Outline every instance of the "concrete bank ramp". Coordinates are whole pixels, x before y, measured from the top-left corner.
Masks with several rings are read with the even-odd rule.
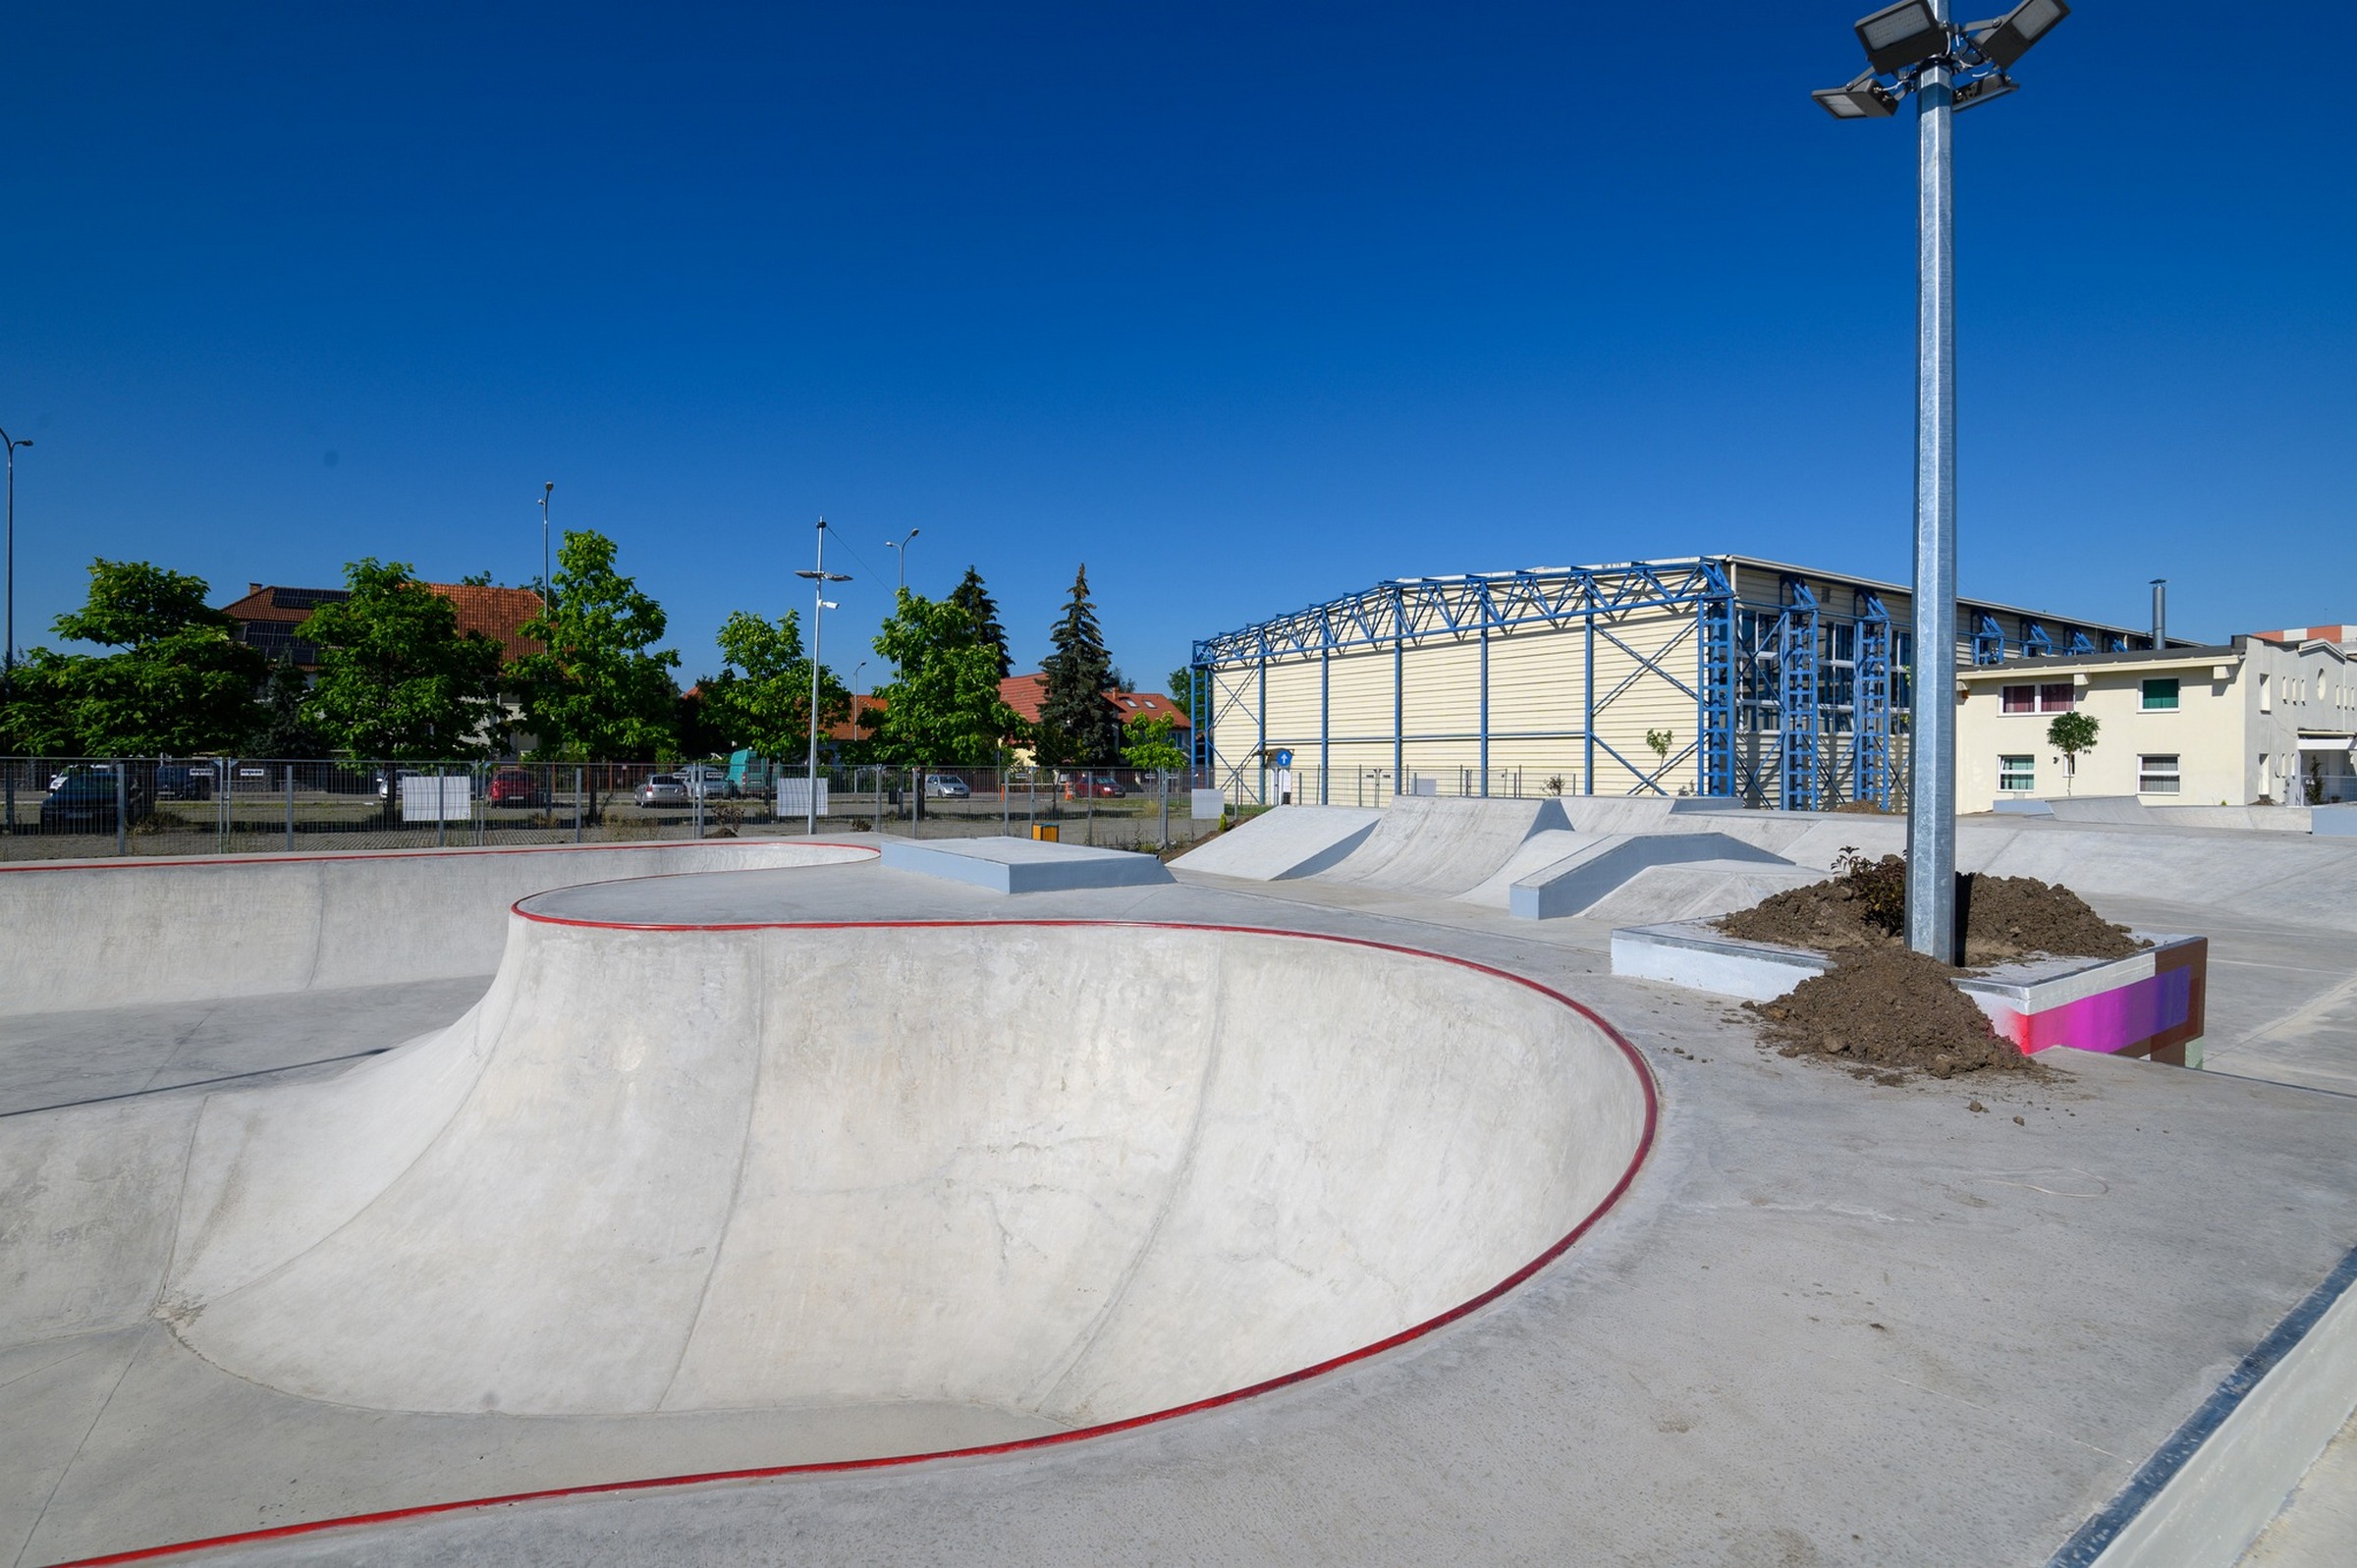
[[[2049,799],[2045,802],[2054,820],[2066,823],[2099,823],[2128,825],[2153,825],[2154,819],[2139,799],[2131,795]]]
[[[1737,838],[1716,833],[1614,834],[1584,837],[1572,853],[1521,877],[1505,889],[1505,905],[1516,918],[1547,919],[1585,913],[1595,903],[1649,868],[1701,861],[1788,868],[1789,862]],[[1494,895],[1495,890],[1487,884],[1476,892]]]
[[[1571,832],[1562,801],[1555,797],[1524,799],[1425,796],[1401,796],[1389,805],[1362,845],[1337,865],[1318,874],[1323,881],[1448,898],[1471,890],[1496,874],[1537,834]]]
[[[1275,881],[1313,875],[1334,866],[1357,848],[1374,830],[1383,813],[1376,809],[1327,806],[1281,806],[1242,822],[1173,861],[1173,867],[1255,881]]]
[[[308,1398],[393,1411],[617,1414],[761,1408],[980,1407],[1081,1426],[1168,1408],[1309,1366],[1412,1327],[1497,1285],[1555,1246],[1616,1196],[1650,1135],[1651,1098],[1643,1073],[1601,1025],[1539,988],[1450,961],[1335,940],[1177,927],[1028,925],[629,930],[518,916],[493,989],[461,1022],[331,1080],[0,1120],[0,1186],[27,1205],[0,1234],[0,1347],[164,1318],[187,1347],[243,1379]]]
[[[1705,860],[1647,867],[1580,912],[1588,919],[1622,927],[1713,918],[1752,906],[1778,892],[1827,880],[1824,873],[1807,868],[1724,860]]]
[[[128,1006],[488,975],[497,968],[506,940],[510,905],[528,894],[573,885],[665,874],[799,867],[874,859],[872,847],[786,840],[715,839],[698,841],[108,861],[0,867],[0,932],[5,932],[6,959],[0,962],[0,1015]]]

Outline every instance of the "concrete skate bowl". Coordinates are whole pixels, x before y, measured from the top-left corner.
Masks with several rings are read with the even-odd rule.
[[[1523,1280],[1580,1235],[1627,1187],[1651,1140],[1655,1101],[1646,1071],[1609,1027],[1555,993],[1478,966],[1363,943],[1234,929],[1089,924],[635,928],[549,918],[557,892],[521,904],[501,973],[482,1004],[457,1024],[334,1080],[213,1097],[197,1120],[160,1283],[161,1314],[205,1361],[260,1386],[350,1408],[581,1418],[729,1410],[990,1409],[1022,1419],[1026,1441],[1063,1441],[1287,1383],[1439,1327]],[[852,1445],[822,1462],[888,1461]]]

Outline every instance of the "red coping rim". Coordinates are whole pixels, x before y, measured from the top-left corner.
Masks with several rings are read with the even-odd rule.
[[[24,862],[0,864],[0,874],[61,873],[173,867],[199,867],[355,862],[389,859],[480,857],[552,853],[574,854],[590,852],[673,848],[774,846],[798,845],[861,850],[871,857],[880,857],[879,846],[805,838],[737,839],[638,840],[618,842],[425,847],[411,849],[343,851],[314,853],[268,853],[177,858],[129,856],[51,862]]]
[[[1436,1316],[1364,1346],[1250,1385],[1129,1418],[1037,1437],[923,1453],[762,1467],[596,1483],[416,1505],[272,1527],[53,1563],[49,1568],[93,1568],[326,1532],[537,1501],[738,1482],[873,1470],[1039,1450],[1101,1437],[1238,1402],[1308,1380],[1413,1341],[1469,1315],[1514,1289],[1570,1248],[1624,1197],[1651,1151],[1658,1125],[1659,1100],[1653,1075],[1637,1050],[1610,1022],[1588,1006],[1547,986],[1494,966],[1400,945],[1336,935],[1216,923],[1067,919],[1029,919],[760,922],[702,925],[596,921],[531,914],[519,901],[515,914],[541,923],[581,928],[680,932],[765,930],[941,929],[963,927],[1157,929],[1189,930],[1335,943],[1452,964],[1524,987],[1584,1017],[1620,1051],[1633,1070],[1644,1096],[1644,1122],[1630,1162],[1607,1196],[1567,1233],[1498,1283]]]

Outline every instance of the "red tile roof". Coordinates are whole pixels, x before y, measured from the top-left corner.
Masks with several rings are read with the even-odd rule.
[[[852,694],[850,716],[830,728],[827,732],[829,738],[839,743],[870,738],[873,732],[860,722],[868,714],[880,714],[886,706],[884,700],[872,694]]]
[[[1188,719],[1167,696],[1157,693],[1108,691],[1101,695],[1119,710],[1124,724],[1140,719],[1167,717],[1174,723],[1175,732],[1186,732],[1191,727]],[[1046,694],[1046,676],[1042,673],[1005,678],[1000,683],[1001,698],[1027,724],[1039,723],[1040,706]]]
[[[540,613],[540,595],[529,589],[461,584],[427,583],[429,590],[454,603],[460,634],[474,630],[501,643],[505,663],[543,650],[541,642],[521,635],[521,626]],[[242,624],[269,624],[293,628],[307,621],[319,604],[340,602],[349,596],[345,589],[302,588],[250,583],[247,594],[224,607],[224,613]],[[275,645],[285,641],[286,632],[269,639]]]

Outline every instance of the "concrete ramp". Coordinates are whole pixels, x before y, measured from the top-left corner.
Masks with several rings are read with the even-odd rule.
[[[1364,843],[1337,866],[1319,874],[1322,880],[1430,896],[1453,897],[1484,883],[1502,869],[1530,838],[1543,833],[1571,831],[1560,798],[1505,799],[1401,796],[1388,806]]]
[[[2151,825],[2154,820],[2137,796],[2130,795],[2050,799],[2045,802],[2055,820],[2069,823],[2096,823],[2133,825]]]
[[[1643,795],[1635,796],[1562,796],[1562,804],[1572,828],[1583,833],[1635,833],[1687,831],[1687,821],[1741,809],[1741,802],[1730,798],[1683,796]],[[1696,825],[1708,829],[1707,821]]]
[[[0,1347],[163,1320],[187,1348],[247,1382],[315,1400],[384,1411],[608,1415],[786,1408],[817,1414],[895,1408],[966,1412],[941,1434],[970,1433],[975,1409],[1076,1427],[1168,1409],[1302,1369],[1413,1328],[1504,1282],[1570,1235],[1621,1190],[1651,1132],[1651,1090],[1623,1046],[1582,1011],[1543,989],[1462,963],[1342,940],[1202,928],[1114,925],[676,926],[679,878],[652,881],[637,930],[583,919],[614,897],[527,899],[491,991],[460,1023],[329,1080],[0,1121],[0,1186],[31,1207],[0,1232]]]
[[[1383,813],[1376,809],[1327,806],[1280,806],[1241,823],[1172,861],[1174,868],[1265,882],[1314,875],[1335,865],[1358,847],[1374,830]]]
[[[1596,836],[1564,830],[1543,830],[1519,844],[1501,868],[1473,888],[1454,896],[1457,901],[1504,910],[1509,906],[1511,887],[1525,878],[1567,860],[1600,841]]]
[[[1824,881],[1824,874],[1812,869],[1722,860],[1649,866],[1582,911],[1586,918],[1620,927],[1708,919],[1750,907],[1775,893]]]
[[[1613,834],[1589,839],[1570,855],[1514,882],[1508,891],[1507,908],[1516,918],[1547,919],[1580,914],[1648,868],[1702,861],[1788,868],[1789,862],[1736,838],[1718,834]]]

